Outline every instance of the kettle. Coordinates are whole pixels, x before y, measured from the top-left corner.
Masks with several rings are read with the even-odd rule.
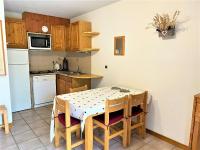
[[[65,57],[63,60],[63,71],[69,71],[68,65],[68,61]]]
[[[58,71],[59,69],[60,71],[60,64],[57,62],[55,62],[54,67],[54,69]]]

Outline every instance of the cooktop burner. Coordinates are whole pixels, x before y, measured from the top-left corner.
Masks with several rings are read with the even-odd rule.
[[[41,74],[50,73],[54,73],[56,71],[50,70],[45,70],[41,71],[30,71],[30,74]]]

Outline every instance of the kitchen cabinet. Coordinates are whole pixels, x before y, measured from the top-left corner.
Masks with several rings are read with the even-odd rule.
[[[55,25],[51,26],[52,43],[52,50],[57,51],[62,51],[69,50],[70,48],[70,36],[69,38],[70,34],[69,36],[70,29],[70,25],[69,24],[67,25]]]
[[[100,33],[90,31],[92,30],[91,26],[91,22],[83,21],[76,21],[78,22],[71,23],[70,34],[70,47],[72,51],[82,51],[95,50],[99,50],[95,48],[92,48],[92,37],[99,34]]]
[[[55,51],[65,51],[66,47],[66,27],[62,25],[55,25],[51,27],[52,43],[52,49]]]
[[[86,85],[87,83],[87,85],[90,90],[91,86],[91,79],[79,79],[70,77],[66,75],[63,75],[57,74],[56,82],[57,90],[57,95],[69,93],[69,89],[72,88],[74,88]]]
[[[51,26],[54,25],[64,25],[69,24],[70,20],[68,19],[58,17],[50,16],[39,14],[28,12],[24,12],[22,15],[23,20],[25,21],[26,29],[27,32],[34,32],[41,33],[42,31],[42,26],[47,26],[49,30],[48,31],[47,33],[51,33]]]
[[[191,128],[190,141],[190,149],[193,150],[199,150],[200,148],[200,94],[196,95],[195,95],[194,99],[193,112],[192,124]]]
[[[23,20],[18,19],[6,18],[6,33],[7,47],[10,48],[27,48],[27,37],[25,29],[25,24]]]

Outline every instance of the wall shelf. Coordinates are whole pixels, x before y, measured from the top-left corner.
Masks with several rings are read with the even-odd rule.
[[[91,37],[96,36],[100,34],[99,32],[83,32],[84,36],[88,36]]]
[[[99,51],[101,49],[97,48],[84,48],[86,49],[82,49],[78,51],[75,52],[84,53],[96,51]]]

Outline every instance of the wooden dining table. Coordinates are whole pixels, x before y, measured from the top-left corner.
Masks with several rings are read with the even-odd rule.
[[[123,97],[128,95],[133,94],[133,95],[142,93],[145,90],[126,88],[118,86],[111,86],[109,87],[105,87],[93,89],[85,91],[78,92],[60,95],[58,97],[62,98],[61,99],[69,101],[70,107],[70,113],[72,117],[76,118],[81,120],[81,128],[82,132],[85,128],[85,149],[88,150],[93,150],[93,117],[99,114],[101,114],[105,112],[105,101],[108,99],[115,99]],[[51,141],[53,141],[54,135],[54,118],[53,113],[55,109],[55,103],[53,107],[53,108],[50,133],[50,137]]]

